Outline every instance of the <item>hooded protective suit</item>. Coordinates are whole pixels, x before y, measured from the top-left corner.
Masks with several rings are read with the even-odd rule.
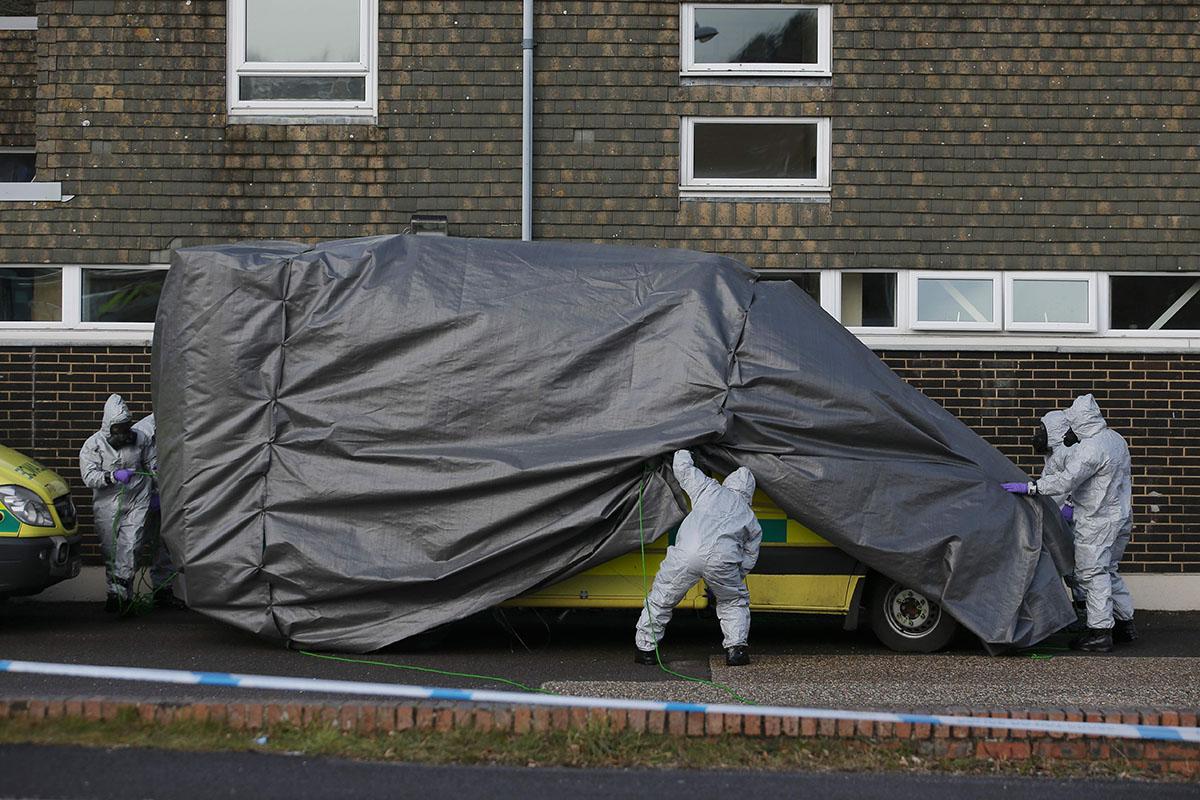
[[[1125,439],[1108,427],[1092,395],[1088,394],[1076,399],[1066,414],[1067,423],[1079,438],[1079,443],[1064,450],[1063,462],[1052,471],[1048,463],[1046,473],[1036,482],[1037,492],[1057,498],[1071,496],[1075,507],[1075,577],[1087,596],[1088,627],[1095,629],[1113,628],[1113,619],[1130,620],[1133,616],[1132,598],[1118,572],[1118,566],[1130,537],[1132,516],[1131,491],[1131,462]]]
[[[741,467],[728,476],[722,485],[695,467],[690,452],[681,449],[674,454],[673,471],[676,479],[691,500],[692,510],[680,525],[675,544],[670,547],[656,577],[637,625],[636,643],[639,650],[648,651],[655,649],[675,606],[698,580],[703,579],[716,598],[716,613],[721,625],[724,649],[747,644],[750,622],[749,595],[744,579],[757,562],[763,532],[750,506],[754,495],[755,479],[749,469]]]
[[[1070,428],[1065,411],[1053,410],[1043,416],[1041,422],[1047,434],[1047,442],[1050,452],[1045,457],[1043,475],[1047,475],[1063,470],[1070,448],[1065,445],[1064,438]],[[1073,600],[1081,606],[1085,601],[1086,594],[1075,579],[1074,573],[1066,577],[1071,591]],[[1068,495],[1051,495],[1054,502],[1061,508],[1070,501]],[[1067,523],[1070,530],[1074,533],[1073,516],[1065,519],[1073,520]]]
[[[161,515],[159,507],[157,481],[151,479],[151,499],[145,519],[145,529],[139,541],[158,542],[154,546],[154,556],[149,569],[151,584],[154,590],[167,586],[176,574],[169,554],[161,536]],[[145,437],[147,444],[146,461],[151,471],[157,476],[158,468],[155,416],[151,414],[133,425],[133,429]]]
[[[151,479],[145,475],[135,473],[125,485],[119,482],[113,473],[122,469],[142,473],[151,471],[148,439],[142,434],[134,430],[131,442],[118,448],[109,443],[113,424],[132,422],[132,418],[122,397],[113,393],[106,401],[100,430],[87,439],[80,451],[80,465],[83,482],[93,490],[94,523],[106,562],[107,593],[128,600],[131,596],[137,555],[142,541],[144,522],[151,496]]]

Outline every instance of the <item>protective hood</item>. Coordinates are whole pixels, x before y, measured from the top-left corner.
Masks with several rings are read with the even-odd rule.
[[[1086,439],[1097,435],[1108,427],[1097,404],[1090,393],[1076,398],[1071,407],[1066,411],[1066,418],[1070,427],[1080,439]]]
[[[737,493],[748,504],[752,503],[755,490],[755,479],[752,472],[748,468],[740,467],[727,477],[723,482],[723,486]]]
[[[1041,421],[1046,430],[1048,439],[1048,446],[1052,452],[1063,446],[1063,440],[1070,426],[1067,420],[1066,412],[1059,410],[1053,410],[1043,416]]]
[[[156,435],[155,416],[153,413],[133,424],[133,429],[143,434],[149,441],[154,441]]]
[[[131,415],[123,398],[119,395],[114,393],[109,396],[105,403],[100,432],[107,438],[110,434],[112,425],[130,421]]]

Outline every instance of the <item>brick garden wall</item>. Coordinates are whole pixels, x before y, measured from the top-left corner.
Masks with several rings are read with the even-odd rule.
[[[566,0],[537,7],[535,229],[538,238],[687,246],[740,257],[755,267],[1192,270],[1200,242],[1200,190],[1194,125],[1200,113],[1200,5],[1113,1],[891,3],[835,0],[832,79],[682,79],[679,74],[679,2]],[[70,204],[5,204],[0,263],[143,263],[165,261],[169,247],[245,238],[313,240],[397,232],[415,211],[448,214],[452,235],[513,237],[519,229],[521,2],[381,0],[379,125],[253,125],[227,119],[224,0],[39,0],[37,127],[39,179],[62,182]],[[680,116],[831,116],[833,179],[828,203],[681,201],[678,193]]]
[[[1037,420],[1048,409],[1066,407],[1077,394],[1092,391],[1114,427],[1129,440],[1134,466],[1134,532],[1123,567],[1127,572],[1200,573],[1200,434],[1200,394],[1200,354],[1175,355],[888,352],[882,358],[904,379],[934,399],[1035,476],[1042,462],[1026,443]],[[98,546],[91,533],[90,496],[78,477],[78,451],[85,438],[98,428],[104,401],[110,391],[122,393],[137,418],[150,412],[149,348],[59,347],[22,348],[0,347],[0,441],[41,460],[71,482],[88,538],[85,552],[98,564]]]

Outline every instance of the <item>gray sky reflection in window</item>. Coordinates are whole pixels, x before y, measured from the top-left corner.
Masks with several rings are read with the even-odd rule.
[[[1089,323],[1089,285],[1087,281],[1075,280],[1023,280],[1019,278],[1013,280],[1012,293],[1012,319],[1017,323]]]
[[[810,123],[782,124],[760,123],[695,123],[693,176],[700,179],[812,179],[816,177],[817,125]]]
[[[246,60],[252,62],[359,62],[360,0],[246,0]]]
[[[986,323],[994,320],[993,299],[993,281],[984,279],[960,279],[920,278],[918,282],[917,292],[918,320],[929,322],[947,322]]]
[[[712,27],[718,34],[706,42],[695,41],[694,60],[699,63],[815,64],[818,59],[818,13],[816,9],[724,9],[696,8],[695,21],[698,28]]]

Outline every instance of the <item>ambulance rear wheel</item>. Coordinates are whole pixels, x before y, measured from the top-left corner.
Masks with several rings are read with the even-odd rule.
[[[943,648],[953,639],[959,624],[939,606],[923,594],[877,574],[869,587],[868,606],[870,626],[877,638],[887,647],[898,652],[932,653]]]

